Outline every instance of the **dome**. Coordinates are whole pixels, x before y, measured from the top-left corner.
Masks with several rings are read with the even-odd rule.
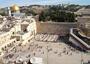
[[[14,5],[11,7],[12,12],[13,11],[19,11],[20,10],[19,7],[20,6]]]

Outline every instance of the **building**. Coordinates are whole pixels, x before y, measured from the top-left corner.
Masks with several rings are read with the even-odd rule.
[[[8,45],[13,44],[17,42],[20,42],[17,44],[22,43],[22,45],[27,43],[28,41],[29,40],[35,36],[36,32],[36,23],[34,19],[30,16],[27,17],[23,18],[22,19],[22,20],[18,18],[16,21],[16,18],[18,17],[13,18],[13,22],[12,20],[7,20],[6,18],[6,20],[2,22],[0,30],[0,54],[3,50],[1,49],[4,49],[5,51],[5,49]]]

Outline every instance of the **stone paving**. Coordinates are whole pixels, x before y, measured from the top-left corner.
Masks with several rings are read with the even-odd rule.
[[[82,52],[81,52],[70,46],[69,46],[63,42],[59,41],[54,41],[54,38],[52,42],[49,42],[52,40],[48,41],[48,40],[49,38],[46,39],[47,41],[43,41],[43,39],[39,41],[39,39],[38,41],[36,37],[35,37],[36,39],[33,39],[25,45],[18,45],[8,52],[7,51],[3,57],[3,62],[4,60],[5,64],[15,64],[14,62],[19,60],[20,59],[23,61],[27,60],[33,57],[39,57],[43,58],[43,64],[81,64],[82,60],[84,62],[86,62],[90,61],[90,55],[86,53]],[[50,39],[52,36],[49,35]],[[39,35],[38,37],[40,37]]]

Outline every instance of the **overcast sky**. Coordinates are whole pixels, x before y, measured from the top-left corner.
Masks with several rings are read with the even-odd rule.
[[[55,4],[53,5],[58,4],[63,4],[61,3],[65,4],[69,3],[72,4],[76,4],[85,5],[89,5],[90,4],[90,0],[0,0],[0,7],[4,7],[11,6],[14,4],[16,4],[20,6],[25,5],[30,5],[35,4],[46,5],[51,4],[49,5]]]

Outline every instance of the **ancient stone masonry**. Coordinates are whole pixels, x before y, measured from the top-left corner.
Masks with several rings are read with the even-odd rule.
[[[77,27],[77,23],[69,23],[65,22],[67,23],[59,22],[50,22],[52,23],[44,22],[37,22],[36,24],[37,28],[36,26],[37,30],[37,33],[41,33],[54,34],[59,34],[61,36],[66,36],[64,35],[69,34],[70,28],[76,28]]]

